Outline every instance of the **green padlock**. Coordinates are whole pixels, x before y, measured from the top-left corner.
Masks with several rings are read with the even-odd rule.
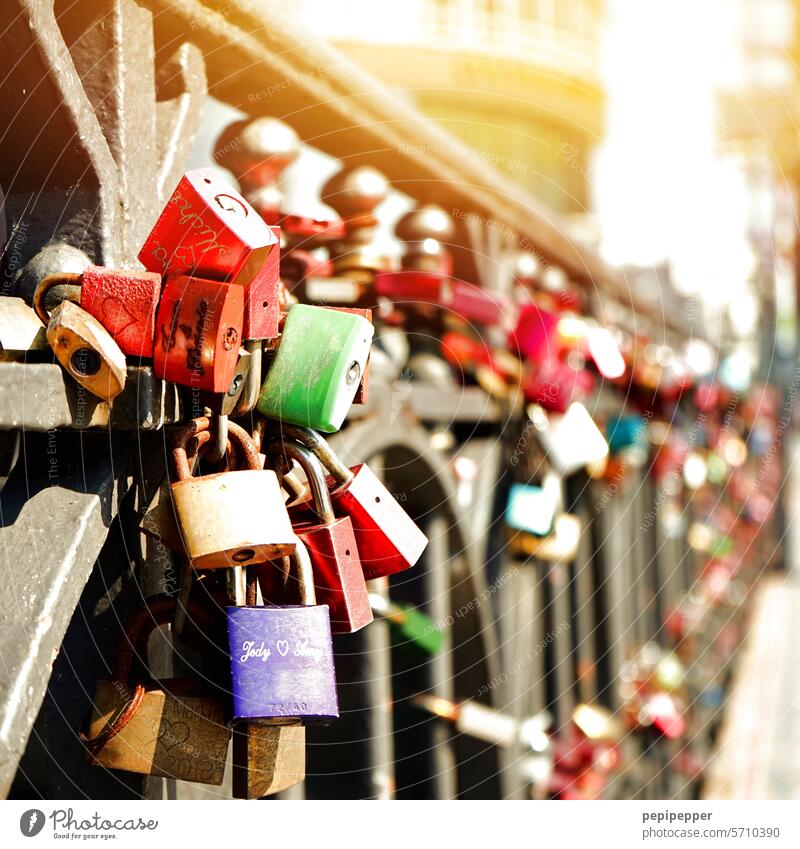
[[[392,602],[378,594],[370,593],[370,601],[374,615],[387,621],[397,644],[412,646],[430,655],[435,655],[441,650],[443,642],[443,633],[430,617],[413,607]]]
[[[349,410],[365,370],[374,329],[370,321],[359,314],[297,303],[289,311],[275,356],[261,390],[256,408],[262,415],[324,432],[335,432],[340,428]]]

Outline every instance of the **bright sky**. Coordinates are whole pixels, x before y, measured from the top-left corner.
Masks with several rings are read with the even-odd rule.
[[[714,90],[720,86],[734,83],[742,68],[737,48],[740,0],[608,0],[608,30],[604,66],[608,95],[607,136],[594,168],[596,200],[603,235],[602,252],[613,263],[648,264],[670,259],[677,285],[685,292],[703,292],[711,301],[724,298],[742,284],[753,262],[743,238],[749,214],[743,172],[737,163],[720,159],[715,139]]]

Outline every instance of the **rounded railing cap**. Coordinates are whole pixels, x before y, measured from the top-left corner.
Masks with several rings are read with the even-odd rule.
[[[321,195],[323,201],[329,205],[344,219],[372,214],[375,208],[387,197],[390,186],[385,177],[377,170],[369,166],[360,166],[351,170],[345,170],[336,174],[324,185]]]

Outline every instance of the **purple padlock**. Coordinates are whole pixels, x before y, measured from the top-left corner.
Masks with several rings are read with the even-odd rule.
[[[304,546],[298,541],[296,551],[290,558],[299,586],[302,604],[288,606],[226,607],[232,670],[233,712],[234,720],[268,725],[301,724],[327,724],[339,717],[329,611],[327,605],[316,605],[311,561]]]

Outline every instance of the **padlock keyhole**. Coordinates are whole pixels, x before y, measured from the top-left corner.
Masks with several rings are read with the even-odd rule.
[[[351,386],[359,381],[361,376],[361,369],[360,365],[357,361],[353,361],[349,366],[346,375],[345,381],[348,386]]]
[[[255,557],[255,550],[248,548],[237,551],[232,557],[234,561],[239,563],[244,562],[250,560]]]
[[[100,370],[101,362],[99,354],[91,348],[80,348],[73,352],[70,359],[70,364],[74,372],[82,376],[90,376],[95,374]]]

